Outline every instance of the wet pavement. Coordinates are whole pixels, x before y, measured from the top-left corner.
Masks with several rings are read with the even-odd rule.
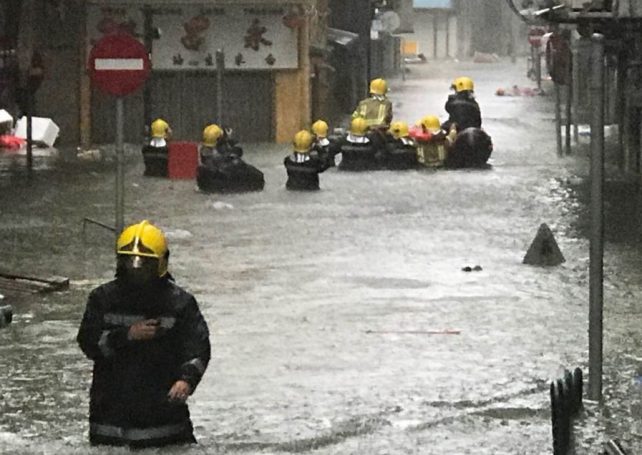
[[[265,191],[242,195],[206,195],[195,192],[195,182],[144,178],[136,149],[128,158],[126,222],[149,218],[167,231],[171,250],[170,268],[178,283],[194,293],[210,326],[213,355],[209,369],[190,403],[199,445],[190,449],[174,448],[162,453],[455,454],[552,454],[548,383],[566,367],[587,366],[588,288],[587,160],[584,148],[565,158],[556,157],[552,97],[495,97],[495,89],[515,84],[533,86],[525,77],[525,64],[450,63],[412,66],[406,81],[392,81],[395,116],[413,123],[426,114],[441,114],[452,78],[466,73],[475,79],[485,127],[495,143],[490,170],[376,172],[350,173],[332,169],[321,175],[320,193],[286,192],[283,159],[289,147],[270,144],[245,144],[246,160],[266,173]],[[91,365],[76,346],[75,336],[89,290],[113,276],[113,234],[94,225],[81,229],[83,216],[113,223],[113,163],[79,162],[63,151],[59,159],[36,158],[36,169],[30,183],[22,170],[23,158],[0,157],[0,244],[2,268],[25,274],[69,276],[71,290],[47,295],[6,294],[5,302],[14,305],[14,323],[0,332],[0,452],[32,454],[127,453],[104,449],[90,449],[87,443],[87,412]],[[632,396],[631,379],[641,359],[642,331],[639,321],[642,278],[639,233],[639,186],[610,172],[607,182],[607,238],[605,258],[605,406],[588,403],[577,428],[577,454],[596,454],[602,442],[618,436],[633,453],[642,450],[642,439],[632,434],[631,404],[642,403],[642,392]],[[549,224],[567,261],[561,266],[541,269],[520,263],[542,222]],[[464,272],[462,267],[480,265],[482,271]]]

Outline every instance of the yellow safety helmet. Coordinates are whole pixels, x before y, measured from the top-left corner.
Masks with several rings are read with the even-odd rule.
[[[203,131],[203,145],[207,146],[212,147],[216,146],[217,142],[221,138],[223,134],[223,130],[219,126],[215,124],[207,125]]]
[[[400,139],[409,136],[409,128],[407,123],[402,121],[395,121],[390,125],[389,133],[396,139]]]
[[[388,90],[387,83],[384,79],[379,78],[371,81],[370,86],[370,92],[371,94],[380,95],[384,95],[386,94]]]
[[[151,138],[161,138],[165,139],[170,132],[170,128],[168,123],[164,119],[158,118],[151,123]]]
[[[451,87],[458,93],[464,91],[474,91],[474,82],[471,78],[463,76],[465,77],[459,77],[454,80]]]
[[[356,136],[364,136],[368,128],[368,124],[366,120],[362,117],[356,117],[351,121],[350,130],[351,133]]]
[[[441,123],[438,117],[433,115],[429,115],[424,117],[420,120],[419,125],[421,126],[426,130],[432,133],[438,133],[441,129]]]
[[[313,136],[308,130],[302,130],[295,134],[293,141],[294,150],[299,153],[309,153],[313,140]]]
[[[125,228],[118,238],[116,245],[116,251],[117,255],[129,255],[154,258],[159,259],[158,276],[162,277],[167,273],[168,263],[168,248],[166,239],[162,231],[147,220],[144,220],[139,223],[131,225]]]
[[[327,123],[325,121],[321,120],[317,120],[317,121],[313,123],[311,127],[312,131],[316,136],[320,138],[324,138],[327,137],[328,131],[329,128]]]

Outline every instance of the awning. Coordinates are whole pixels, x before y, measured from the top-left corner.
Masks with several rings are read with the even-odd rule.
[[[353,47],[357,43],[359,36],[358,34],[339,29],[331,28],[327,28],[327,37],[329,42],[335,44],[348,48]]]

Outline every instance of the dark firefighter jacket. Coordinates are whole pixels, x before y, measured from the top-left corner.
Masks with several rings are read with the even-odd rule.
[[[392,137],[389,137],[386,146],[386,152],[384,156],[384,164],[387,169],[396,170],[401,170],[418,168],[417,147],[413,140],[408,138],[404,138],[396,139]]]
[[[168,177],[168,146],[166,145],[159,147],[149,144],[148,144],[142,147],[142,151],[145,168],[144,173],[145,176],[160,177]]]
[[[200,190],[206,192],[234,192],[257,191],[262,190],[264,186],[264,177],[262,172],[242,160],[243,150],[234,143],[226,142],[213,147],[201,146],[199,152],[202,164],[197,167],[197,184]]]
[[[299,153],[295,152],[284,159],[284,163],[288,177],[286,184],[286,188],[290,190],[319,190],[319,173],[323,172],[330,166],[330,160],[326,158],[322,158],[315,153]]]
[[[456,124],[458,132],[470,127],[481,128],[482,121],[480,108],[471,91],[464,91],[449,96],[445,106],[445,108],[449,115],[449,119],[444,123],[443,127],[447,132],[453,123]]]
[[[340,140],[337,147],[343,156],[339,165],[339,170],[357,171],[381,169],[380,156],[384,150],[384,144],[377,133],[373,133],[366,136],[354,136],[350,134]]]
[[[334,159],[336,154],[339,153],[337,142],[337,138],[322,138],[316,140],[313,145],[312,149],[313,155],[315,152],[322,161],[327,162],[328,166],[331,167],[335,166]]]
[[[93,379],[90,394],[90,442],[94,444],[127,445],[134,447],[159,446],[176,443],[195,442],[187,404],[170,402],[166,395],[177,380],[186,380],[193,392],[201,379],[210,359],[210,348],[208,327],[193,296],[176,285],[169,279],[163,278],[153,290],[145,293],[127,286],[117,279],[95,289],[90,293],[77,338],[82,351],[94,362]],[[129,341],[128,336],[129,326],[136,322],[154,318],[159,319],[161,328],[155,339],[143,341]]]

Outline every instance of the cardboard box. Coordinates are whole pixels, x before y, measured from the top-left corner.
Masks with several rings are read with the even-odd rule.
[[[53,146],[59,133],[60,129],[50,118],[32,117],[32,139],[34,143],[51,147]],[[26,140],[27,120],[23,115],[17,122],[15,135],[18,137]]]
[[[0,109],[0,134],[6,134],[10,133],[13,128],[14,120],[13,118],[6,110]]]

